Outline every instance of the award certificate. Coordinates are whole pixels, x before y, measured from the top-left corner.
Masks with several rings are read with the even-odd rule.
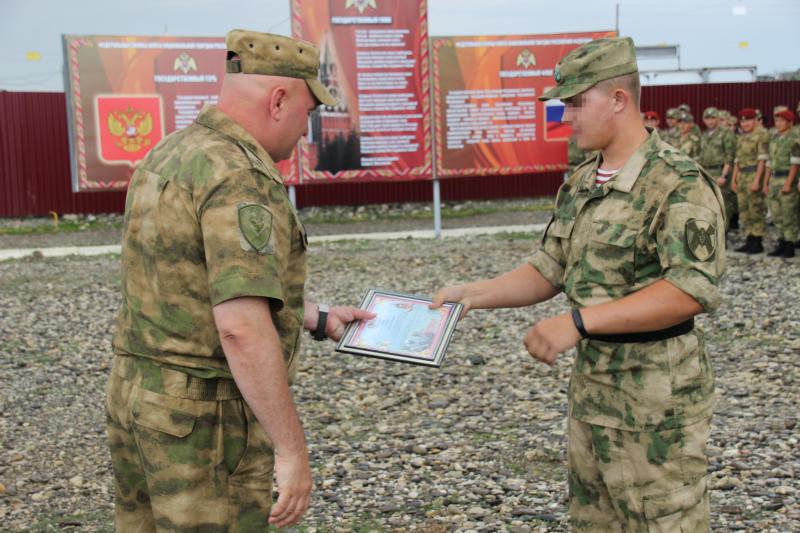
[[[350,324],[335,350],[341,352],[434,367],[440,367],[451,337],[464,305],[448,301],[436,310],[428,307],[432,300],[428,298],[395,292],[370,289],[362,302],[360,307],[376,314],[374,319],[367,321],[355,321]]]

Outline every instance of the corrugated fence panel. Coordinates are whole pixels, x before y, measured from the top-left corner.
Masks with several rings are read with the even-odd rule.
[[[59,213],[88,213],[121,212],[124,208],[125,192],[73,193],[71,187],[69,152],[65,95],[61,93],[30,93],[0,92],[0,193],[0,216],[27,216],[46,215],[52,211]]]
[[[124,192],[72,193],[71,189],[65,94],[61,93],[30,93],[0,92],[0,216],[41,216],[53,211],[60,213],[84,213],[121,212],[124,207]],[[642,92],[642,110],[656,110],[663,118],[667,108],[686,102],[692,107],[698,124],[702,124],[701,113],[706,106],[714,106],[735,112],[744,107],[755,107],[764,110],[768,126],[771,122],[772,107],[782,104],[794,109],[800,97],[800,81],[735,83],[674,86],[646,86]],[[427,182],[332,184],[297,187],[297,198],[299,207],[317,205],[356,205],[374,203],[426,202],[432,199],[432,184]],[[517,176],[491,176],[441,180],[442,200],[463,200],[538,196],[554,194],[562,180],[560,173]]]

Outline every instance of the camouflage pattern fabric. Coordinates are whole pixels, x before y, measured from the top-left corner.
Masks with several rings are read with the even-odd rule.
[[[193,124],[163,139],[138,166],[131,180],[127,197],[122,250],[122,301],[113,338],[114,353],[149,358],[202,377],[231,377],[212,316],[212,306],[227,300],[245,296],[260,296],[269,299],[290,377],[295,374],[304,310],[305,254],[306,234],[288,197],[280,175],[266,152],[244,129],[215,107],[205,108]]]
[[[570,444],[568,452],[569,512],[574,532],[666,533],[683,532],[700,533],[709,531],[709,500],[707,488],[705,446],[709,431],[709,419],[704,419],[690,425],[648,432],[631,432],[589,424],[570,418],[568,422],[568,437]]]
[[[559,190],[553,219],[546,230],[541,246],[529,261],[554,287],[564,291],[572,307],[589,306],[620,299],[663,278],[692,297],[708,312],[720,304],[718,284],[724,270],[725,245],[723,203],[715,182],[693,161],[659,139],[657,133],[653,133],[612,180],[596,188],[595,173],[601,158],[586,161]],[[697,328],[688,334],[657,342],[621,344],[585,339],[579,342],[569,389],[569,415],[586,423],[630,431],[663,431],[688,425],[711,416],[714,400],[714,382],[701,331]],[[700,226],[707,229],[703,242],[695,242],[688,230]]]
[[[133,532],[201,531],[210,532],[265,532],[272,501],[273,447],[264,430],[238,392],[232,380],[207,380],[170,369],[144,358],[116,356],[108,388],[107,417],[108,437],[115,477],[115,530],[122,533]]]
[[[679,148],[680,144],[680,130],[676,127],[672,127],[663,130],[659,133],[663,141],[667,142],[667,143],[676,148]]]
[[[697,160],[715,179],[721,177],[724,165],[731,165],[725,185],[720,187],[725,204],[726,221],[729,225],[731,219],[738,211],[737,195],[732,189],[732,166],[734,162],[736,151],[736,138],[732,131],[720,127],[711,130],[707,130],[702,134],[700,151]]]
[[[772,174],[769,184],[768,204],[779,238],[794,243],[800,238],[800,193],[797,189],[798,177],[793,182],[788,194],[780,192],[789,177],[785,174],[790,170],[792,165],[800,165],[800,139],[790,131],[783,135],[777,135],[769,144],[769,164]]]
[[[691,158],[697,160],[701,152],[702,142],[701,136],[693,131],[691,131],[686,135],[680,135],[678,142],[678,149]]]
[[[737,196],[740,220],[747,234],[762,238],[765,234],[766,218],[766,197],[761,190],[754,193],[749,190],[755,178],[755,168],[759,161],[766,161],[768,157],[768,136],[766,130],[758,128],[748,133],[742,133],[737,138],[737,143],[735,160],[739,170],[737,177]],[[759,184],[763,186],[763,181]]]

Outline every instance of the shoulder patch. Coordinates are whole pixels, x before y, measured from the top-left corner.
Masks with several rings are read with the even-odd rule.
[[[247,251],[255,251],[261,253],[271,253],[269,243],[272,227],[272,214],[266,206],[259,204],[241,203],[237,205],[237,217],[240,235],[244,241],[243,248]],[[244,247],[245,242],[250,248]]]
[[[687,247],[693,256],[700,261],[705,262],[709,260],[713,257],[717,247],[716,238],[716,227],[712,224],[702,220],[694,219],[690,219],[686,222],[685,231],[685,239]]]

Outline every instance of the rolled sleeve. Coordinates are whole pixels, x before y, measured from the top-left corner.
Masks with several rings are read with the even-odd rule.
[[[664,221],[656,235],[656,245],[664,279],[695,299],[707,313],[718,306],[721,300],[718,285],[725,268],[725,227],[718,198],[711,188],[695,181],[693,185],[687,185],[673,193],[667,200],[667,206]],[[714,241],[708,245],[698,244],[696,228],[707,228],[706,242]]]
[[[268,298],[282,307],[285,300],[282,281],[285,268],[278,258],[288,255],[279,251],[288,245],[288,232],[281,218],[282,208],[270,200],[269,188],[271,183],[255,171],[247,170],[237,172],[223,179],[203,201],[199,217],[207,267],[210,298],[212,306],[237,297],[258,296]],[[241,225],[239,210],[244,206],[256,206],[261,217],[260,226],[264,228],[258,236],[260,241],[245,238]]]
[[[544,232],[540,248],[529,258],[528,263],[534,268],[554,287],[560,290],[564,289],[564,279],[566,260],[558,237],[553,235],[554,221],[555,220],[551,220]]]

